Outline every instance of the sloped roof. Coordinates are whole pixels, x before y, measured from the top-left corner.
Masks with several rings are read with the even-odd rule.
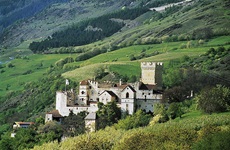
[[[31,125],[35,123],[33,122],[15,122],[15,124],[22,125]]]
[[[157,86],[156,85],[146,84],[145,84],[141,82],[140,87],[139,85],[139,90],[152,90],[157,89]]]
[[[106,90],[104,91],[99,95],[101,95],[105,92],[109,93],[112,97],[117,97],[117,96],[114,92]]]
[[[85,118],[85,120],[96,120],[97,116],[96,113],[89,113]]]
[[[137,92],[136,91],[132,86],[128,85],[126,85],[123,89],[122,91],[126,89],[125,88],[129,87],[133,92]]]
[[[123,85],[118,85],[118,88],[122,89],[122,90],[128,86],[127,84],[121,84]]]
[[[48,114],[53,114],[51,115],[55,118],[62,118],[63,117],[59,112],[58,110],[54,110],[47,113]]]
[[[80,85],[88,85],[88,81],[86,80],[84,80],[80,82]]]

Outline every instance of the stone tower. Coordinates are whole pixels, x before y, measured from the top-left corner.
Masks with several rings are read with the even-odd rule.
[[[89,81],[85,80],[80,82],[79,91],[79,97],[78,104],[81,106],[86,106],[87,104],[89,95],[88,92],[89,89],[88,82]]]
[[[163,63],[161,62],[141,62],[141,71],[142,69],[141,77],[141,81],[145,84],[156,85],[157,89],[162,89],[162,77]]]

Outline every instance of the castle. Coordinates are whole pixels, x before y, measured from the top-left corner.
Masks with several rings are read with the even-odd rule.
[[[109,83],[111,82],[102,83],[92,80],[85,80],[80,82],[79,89],[79,94],[77,95],[72,91],[64,92],[60,91],[56,92],[56,110],[46,114],[46,121],[52,120],[56,118],[60,118],[60,116],[68,116],[71,110],[75,114],[84,111],[89,112],[90,114],[94,113],[98,110],[97,103],[100,102],[106,104],[111,101],[116,101],[119,107],[121,108],[122,112],[127,112],[132,115],[136,110],[141,109],[146,112],[154,112],[154,103],[159,103],[162,98],[162,77],[163,63],[159,62],[141,62],[141,80],[137,82],[133,83],[122,83],[121,81],[118,83]]]

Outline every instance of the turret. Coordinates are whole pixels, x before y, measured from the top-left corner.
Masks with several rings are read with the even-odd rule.
[[[141,77],[141,81],[145,84],[156,85],[158,89],[162,89],[162,77],[163,63],[161,62],[141,62],[141,71],[142,69]]]

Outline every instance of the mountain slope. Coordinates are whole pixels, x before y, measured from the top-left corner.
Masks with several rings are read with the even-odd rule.
[[[108,1],[102,0],[91,1],[77,0],[51,0],[47,1],[41,0],[35,0],[27,3],[19,9],[14,10],[13,9],[11,13],[0,16],[3,18],[2,26],[5,27],[9,25],[18,19],[23,18],[30,17],[27,19],[23,19],[8,27],[4,32],[1,39],[3,45],[8,46],[14,46],[25,40],[32,39],[41,38],[45,38],[55,32],[67,27],[67,26],[85,19],[90,18],[96,17],[119,9],[127,3],[121,0],[116,1],[114,0],[106,0]],[[33,13],[27,10],[34,10]],[[18,12],[18,17],[14,14]],[[34,9],[38,7],[40,9]],[[129,6],[132,7],[133,5]],[[12,17],[9,16],[12,15]]]
[[[229,2],[225,0],[214,1],[208,0],[203,1],[197,1],[186,6],[172,7],[161,13],[153,11],[149,11],[134,20],[128,20],[129,23],[138,22],[138,26],[125,26],[120,31],[105,39],[86,45],[74,47],[63,47],[49,50],[58,54],[38,54],[30,55],[32,54],[28,47],[32,40],[24,41],[21,46],[13,49],[4,49],[4,51],[10,51],[10,56],[17,58],[6,64],[0,65],[0,100],[2,104],[0,110],[5,110],[0,113],[0,125],[13,123],[15,119],[26,120],[32,120],[39,115],[45,112],[49,106],[53,108],[55,91],[65,89],[64,84],[65,79],[63,77],[70,79],[73,84],[71,87],[76,88],[80,80],[94,77],[95,70],[100,67],[111,72],[117,72],[124,76],[130,76],[139,74],[139,61],[162,61],[166,64],[172,63],[175,59],[180,63],[180,59],[198,57],[197,63],[193,63],[192,67],[199,66],[199,62],[203,62],[204,57],[199,57],[211,48],[218,49],[222,45],[227,51],[229,47],[230,36],[217,36],[224,35],[229,35],[229,7]],[[20,29],[33,25],[25,23],[25,27],[21,24],[12,30],[12,37],[16,37],[32,35],[43,34],[49,35],[63,26],[55,26],[56,29],[46,33],[45,26],[34,33],[29,33],[34,29],[23,30],[19,35]],[[211,55],[213,57],[205,56],[205,63],[217,63],[213,67],[224,65],[228,59],[222,60],[219,56]],[[102,49],[106,49],[105,54],[97,53],[98,56],[93,55],[85,61],[80,61],[79,57],[89,53],[94,54]],[[70,8],[70,5],[58,4],[50,9],[63,8],[63,5]],[[120,8],[117,3],[114,5],[110,5],[110,8]],[[33,18],[37,25],[43,25],[44,22],[40,22]],[[56,21],[63,25],[67,22]],[[122,7],[124,1],[119,1]],[[99,6],[104,9],[104,5]],[[69,15],[65,16],[59,18],[65,18]],[[84,14],[82,14],[81,18],[84,18]],[[133,61],[134,56],[137,61]],[[213,62],[207,60],[211,58]],[[88,14],[92,13],[90,9]],[[44,16],[49,13],[43,13]],[[46,18],[52,18],[50,15]],[[69,53],[67,54],[59,54],[60,53]],[[102,12],[94,12],[99,14]],[[49,79],[49,82],[44,81]],[[55,21],[50,27],[54,25]],[[83,3],[86,5],[92,5]],[[99,3],[103,4],[109,3]]]
[[[96,47],[103,51],[104,48],[112,50],[123,47],[128,46],[135,44],[143,44],[158,43],[172,41],[179,41],[197,39],[208,39],[214,36],[226,35],[230,35],[230,28],[228,25],[230,22],[230,10],[225,10],[228,6],[228,1],[217,1],[213,2],[209,0],[205,0],[207,1],[199,2],[196,1],[185,3],[181,6],[175,6],[167,8],[166,11],[162,12],[150,11],[137,18],[134,20],[122,20],[122,18],[116,18],[116,20],[122,21],[126,22],[126,26],[124,27],[111,37],[98,42]],[[56,45],[60,45],[61,38],[59,39],[54,39]],[[49,40],[48,45],[52,45],[52,37],[51,40],[47,39],[45,43]],[[44,43],[36,43],[40,46],[44,47]],[[96,21],[100,22],[100,18],[95,18]],[[100,28],[100,26],[94,25],[94,28]],[[67,33],[69,28],[63,31]],[[61,37],[67,36],[66,34]],[[100,38],[98,35],[98,41]],[[84,46],[85,49],[88,46]]]
[[[34,0],[30,1],[22,0],[2,0],[0,3],[0,19],[1,17],[0,24],[0,33],[1,33],[3,29],[9,26],[18,20],[27,18],[33,16],[41,11],[45,8],[55,3],[61,3],[69,1],[67,0]]]

